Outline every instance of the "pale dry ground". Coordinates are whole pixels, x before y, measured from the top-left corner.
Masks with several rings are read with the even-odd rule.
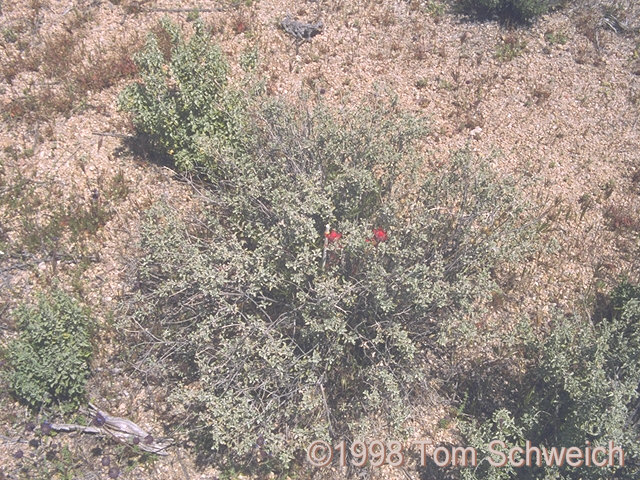
[[[256,47],[260,54],[259,73],[265,77],[270,94],[295,97],[302,90],[336,104],[357,102],[377,91],[382,98],[396,97],[400,107],[429,117],[432,133],[424,140],[429,169],[445,163],[453,150],[466,147],[487,158],[501,175],[515,175],[550,225],[543,235],[547,249],[513,275],[511,294],[496,307],[497,317],[509,319],[525,314],[544,326],[554,306],[569,312],[581,308],[585,298],[607,290],[622,273],[633,275],[640,223],[639,166],[640,67],[638,60],[640,37],[635,33],[619,34],[599,25],[603,9],[582,7],[547,15],[529,29],[508,30],[495,23],[473,24],[453,15],[435,13],[428,3],[389,0],[344,2],[336,0],[318,1],[260,0],[252,5],[235,8],[223,3],[133,2],[43,1],[30,31],[23,32],[37,43],[61,34],[70,15],[89,14],[85,21],[73,26],[72,35],[82,35],[88,52],[98,52],[133,39],[142,40],[146,32],[164,15],[186,25],[187,12],[167,13],[160,10],[196,6],[217,11],[201,13],[231,63],[234,78],[240,77],[239,58],[247,48]],[[191,202],[189,189],[168,169],[119,151],[123,142],[117,137],[96,137],[93,132],[133,133],[128,122],[116,108],[116,97],[124,82],[100,91],[88,92],[85,106],[69,116],[56,115],[34,124],[7,121],[0,124],[0,149],[5,164],[35,179],[57,183],[61,198],[87,199],[109,179],[122,171],[130,191],[127,198],[111,205],[115,213],[92,241],[97,258],[82,275],[84,297],[104,323],[129,283],[129,258],[137,252],[137,230],[143,210],[163,196],[185,204]],[[90,392],[93,400],[111,414],[126,417],[161,435],[167,413],[162,386],[147,386],[129,369],[124,376],[116,337],[107,326],[100,340]],[[2,305],[11,305],[58,274],[49,258],[30,258],[28,266],[3,277]],[[175,449],[172,455],[147,467],[138,466],[120,478],[214,478],[214,468],[196,468],[193,452]],[[299,48],[276,26],[286,13],[306,21],[323,19],[325,32]],[[440,430],[436,423],[446,415],[444,406],[434,403],[422,408],[416,437],[431,437],[436,444],[453,438],[454,432]],[[12,439],[23,436],[27,412],[3,393],[1,434]],[[44,82],[39,72],[21,72],[10,82],[0,83],[0,110],[22,94],[30,81]],[[32,14],[34,3],[11,1],[2,3],[1,27],[7,28]],[[12,458],[17,444],[2,440],[0,450],[4,472],[15,472],[19,461]],[[517,38],[527,43],[522,52],[510,61],[496,56],[501,44],[516,45]],[[33,149],[32,156],[11,161],[5,153],[8,146]],[[640,22],[636,7],[625,14],[630,30]],[[12,329],[1,329],[2,345],[14,334]],[[403,472],[384,472],[384,476],[407,478]],[[548,32],[567,40],[554,44]],[[418,477],[408,468],[410,478]]]

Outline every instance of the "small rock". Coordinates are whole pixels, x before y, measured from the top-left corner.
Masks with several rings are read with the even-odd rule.
[[[44,435],[48,435],[51,431],[51,423],[47,421],[45,421],[41,423],[40,429],[42,434]]]
[[[470,132],[470,136],[475,137],[481,133],[482,132],[482,128],[478,126],[479,127],[476,127],[472,130]]]
[[[97,412],[93,420],[93,424],[99,427],[103,426],[104,425],[106,420],[104,416],[99,412]]]

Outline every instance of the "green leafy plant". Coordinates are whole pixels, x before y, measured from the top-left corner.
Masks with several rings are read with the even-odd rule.
[[[33,407],[58,403],[65,403],[72,408],[78,404],[85,394],[85,383],[90,371],[89,366],[92,350],[89,334],[90,319],[86,311],[71,297],[59,290],[54,290],[50,295],[38,294],[38,305],[24,305],[18,308],[14,315],[19,331],[19,336],[9,347],[7,356],[9,365],[8,376],[10,387],[18,398]]]
[[[473,415],[459,425],[469,444],[485,454],[490,441],[496,439],[504,441],[508,449],[514,446],[523,447],[526,440],[530,440],[533,446],[585,448],[587,440],[594,448],[601,445],[608,447],[611,440],[625,452],[625,467],[605,467],[584,466],[580,467],[542,465],[523,468],[503,467],[490,467],[486,461],[474,469],[462,469],[462,479],[499,479],[532,478],[582,479],[621,478],[636,478],[640,472],[640,430],[637,412],[640,405],[638,387],[640,380],[640,288],[625,283],[618,287],[612,294],[612,317],[597,321],[573,317],[558,316],[552,331],[547,338],[538,339],[531,332],[520,339],[521,352],[530,362],[524,377],[511,377],[508,388],[511,392],[511,398],[494,402],[492,409],[470,409],[467,413]]]
[[[211,44],[204,24],[198,19],[194,20],[195,33],[186,42],[179,28],[165,18],[154,33],[150,34],[145,47],[135,58],[142,80],[132,84],[121,93],[119,102],[121,108],[134,114],[134,122],[139,132],[147,135],[160,153],[170,156],[179,168],[189,170],[196,166],[208,168],[215,167],[215,160],[202,152],[203,142],[216,142],[216,148],[223,152],[234,147],[242,111],[241,95],[227,87],[227,66],[218,47]]]
[[[563,45],[567,43],[568,37],[566,33],[562,31],[555,31],[550,29],[545,33],[544,37],[547,42],[551,45]]]

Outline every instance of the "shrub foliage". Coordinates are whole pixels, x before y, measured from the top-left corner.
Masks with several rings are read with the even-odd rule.
[[[85,394],[85,383],[90,371],[89,363],[92,352],[89,334],[90,320],[85,310],[72,298],[60,290],[55,290],[49,295],[39,294],[37,305],[24,305],[16,310],[15,317],[20,333],[19,337],[10,346],[8,352],[10,387],[19,399],[33,407],[46,406],[58,402],[76,406]]]
[[[378,418],[397,431],[404,427],[412,402],[425,385],[424,350],[436,347],[435,339],[445,323],[451,342],[463,328],[472,328],[474,309],[495,287],[494,268],[511,255],[522,234],[518,227],[520,208],[512,186],[500,181],[464,151],[439,171],[426,176],[416,188],[404,184],[414,180],[419,157],[414,147],[426,130],[421,120],[402,115],[390,106],[359,108],[338,114],[326,108],[255,99],[234,127],[233,148],[220,149],[218,120],[203,127],[212,138],[187,129],[182,135],[180,166],[213,165],[199,191],[203,206],[187,214],[164,202],[151,210],[143,232],[145,255],[141,263],[136,320],[146,335],[144,354],[150,364],[182,379],[172,398],[193,414],[194,425],[212,449],[224,448],[235,459],[251,456],[258,444],[280,465],[286,465],[315,438],[348,438],[364,432],[367,419]],[[150,135],[160,138],[169,116],[182,115],[189,124],[191,113],[132,102],[137,125],[148,125]],[[143,78],[155,71],[154,83],[170,82],[171,72],[142,61]],[[187,57],[181,71],[200,70],[198,57]],[[191,95],[188,85],[177,83],[175,98]],[[201,101],[215,104],[221,93],[213,90]],[[155,124],[143,122],[149,108],[154,109]],[[134,88],[141,92],[148,88],[145,83]]]
[[[231,147],[237,131],[239,118],[236,114],[241,96],[226,88],[228,67],[218,47],[211,44],[208,39],[208,34],[202,22],[195,22],[195,32],[186,42],[179,28],[165,18],[160,24],[155,34],[150,34],[145,47],[135,58],[142,80],[132,84],[121,93],[119,101],[120,107],[134,114],[135,125],[140,133],[146,134],[160,151],[171,156],[179,168],[188,170],[199,164],[203,166],[212,159],[202,153],[202,142],[206,139],[207,144],[215,143],[216,148],[224,151]]]
[[[461,430],[465,433],[470,444],[485,452],[489,442],[494,439],[502,439],[508,447],[522,446],[527,439],[535,446],[584,448],[588,440],[592,447],[601,446],[608,448],[610,441],[623,448],[625,455],[625,467],[597,467],[545,466],[521,468],[506,467],[492,468],[485,462],[476,469],[466,469],[461,472],[464,479],[488,479],[543,478],[566,479],[637,478],[640,471],[640,430],[638,412],[640,405],[638,387],[640,383],[640,288],[624,284],[613,291],[613,318],[595,321],[572,317],[558,316],[555,327],[546,339],[538,339],[531,335],[525,335],[522,344],[531,364],[522,382],[511,382],[513,394],[510,406],[497,401],[493,411],[470,411],[473,419],[462,424]]]

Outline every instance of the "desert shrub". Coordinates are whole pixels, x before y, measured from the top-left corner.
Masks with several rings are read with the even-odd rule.
[[[141,75],[141,81],[132,84],[122,92],[119,102],[121,108],[132,113],[135,125],[139,132],[147,135],[159,152],[171,156],[179,168],[187,170],[197,166],[211,167],[212,158],[203,155],[201,143],[206,139],[207,143],[215,142],[218,149],[223,151],[234,147],[241,117],[242,104],[240,95],[227,86],[227,75],[228,67],[218,47],[211,43],[205,25],[199,20],[194,22],[195,31],[188,41],[184,39],[180,29],[165,18],[154,32],[150,33],[145,48],[134,58]]]
[[[181,377],[172,397],[176,404],[196,413],[193,427],[206,434],[205,443],[215,450],[224,446],[234,459],[250,458],[260,437],[272,459],[285,466],[315,438],[350,438],[365,432],[367,418],[378,418],[398,435],[425,379],[422,351],[437,347],[435,339],[446,324],[447,346],[473,328],[474,308],[495,290],[494,267],[513,254],[517,236],[518,202],[510,185],[499,182],[466,152],[459,153],[444,170],[432,174],[409,196],[400,186],[415,158],[410,145],[422,133],[416,122],[385,111],[362,110],[343,118],[321,108],[310,112],[271,102],[254,114],[249,140],[232,156],[217,159],[217,171],[201,194],[206,206],[184,217],[171,205],[159,205],[151,211],[142,236],[146,255],[141,263],[136,322],[146,329],[145,357],[150,368]],[[327,237],[323,236],[327,222],[333,228]]]
[[[216,47],[209,43],[200,25],[187,44],[173,25],[165,23],[137,58],[142,81],[123,92],[122,105],[132,113],[138,128],[152,139],[159,150],[173,156],[179,169],[199,172],[196,207],[182,209],[165,202],[152,208],[142,231],[143,256],[139,266],[139,286],[133,296],[132,325],[142,327],[138,363],[152,375],[172,383],[172,399],[181,421],[190,426],[199,444],[246,465],[263,455],[272,468],[289,466],[313,439],[353,438],[368,431],[367,421],[374,419],[397,434],[402,433],[411,406],[426,384],[423,352],[473,337],[477,310],[496,288],[499,265],[517,258],[523,238],[530,232],[521,219],[522,204],[511,181],[497,179],[485,164],[465,151],[457,153],[446,165],[415,183],[422,161],[415,144],[426,134],[425,121],[399,112],[390,101],[338,110],[303,102],[293,103],[253,96],[240,105],[224,82],[225,65]]]
[[[495,16],[505,19],[522,23],[528,22],[547,12],[552,8],[562,3],[560,0],[456,0],[458,8],[462,11],[481,18],[489,18]]]
[[[559,315],[551,333],[545,339],[539,339],[530,333],[522,337],[527,345],[522,351],[531,362],[521,382],[512,381],[510,386],[514,397],[508,406],[497,401],[492,410],[471,412],[472,420],[462,422],[461,429],[470,444],[487,454],[487,444],[495,438],[504,441],[508,449],[514,446],[523,447],[526,440],[530,440],[533,446],[558,447],[576,446],[583,449],[589,440],[593,448],[600,445],[607,447],[610,441],[623,448],[625,455],[625,467],[559,467],[545,465],[520,468],[506,467],[490,467],[486,461],[476,469],[462,469],[462,479],[554,478],[563,479],[637,478],[640,471],[640,429],[638,423],[640,368],[640,289],[624,283],[613,292],[613,317],[597,321]]]
[[[70,296],[58,289],[49,294],[39,294],[37,305],[23,305],[17,309],[14,315],[20,335],[9,347],[7,356],[9,365],[8,376],[10,387],[18,398],[33,407],[45,406],[57,403],[64,403],[71,407],[77,406],[85,393],[85,383],[90,371],[89,366],[92,350],[89,334],[90,319],[86,311]]]

